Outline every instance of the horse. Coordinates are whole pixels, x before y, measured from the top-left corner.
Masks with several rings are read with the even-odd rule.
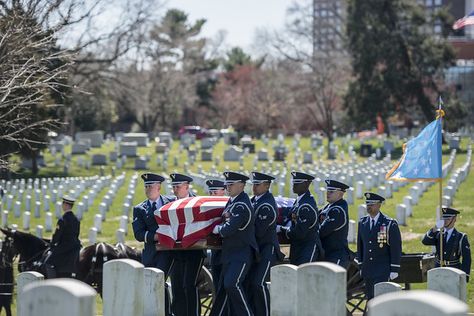
[[[47,239],[42,239],[31,234],[7,228],[5,229],[0,228],[4,235],[13,240],[13,247],[19,255],[18,270],[19,272],[32,271],[36,271],[46,276],[46,270],[42,262],[44,259],[46,253],[50,248],[50,241]]]
[[[116,259],[129,258],[137,261],[141,261],[141,252],[120,242],[114,246],[103,242],[101,242],[86,247],[81,250],[79,258],[78,271],[77,278],[82,281],[94,287],[99,294],[102,295],[102,290],[103,282],[102,278],[103,272],[103,265],[108,261]]]
[[[134,260],[141,261],[141,252],[124,244],[118,243],[116,246],[101,242],[81,249],[77,266],[77,271],[76,278],[94,287],[100,295],[102,293],[102,271],[104,263],[114,259],[129,258]],[[40,238],[28,233],[0,228],[5,235],[12,240],[12,245],[16,252],[20,254],[18,268],[19,272],[30,271],[36,271],[42,274],[46,277],[47,276],[44,262],[47,252],[50,248],[50,240]]]
[[[17,254],[16,250],[13,246],[13,239],[7,236],[2,243],[0,254],[0,314],[4,307],[7,316],[12,316],[11,307],[13,292],[14,285],[13,270],[13,262]]]
[[[141,252],[120,242],[114,246],[103,242],[101,242],[86,247],[81,250],[79,258],[77,278],[95,288],[97,292],[102,296],[103,282],[103,265],[107,262],[116,259],[128,258],[141,262]]]

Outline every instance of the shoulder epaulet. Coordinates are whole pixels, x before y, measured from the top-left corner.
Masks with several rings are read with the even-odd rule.
[[[138,204],[133,207],[135,208],[146,208],[146,205],[148,200],[145,200],[143,201]]]

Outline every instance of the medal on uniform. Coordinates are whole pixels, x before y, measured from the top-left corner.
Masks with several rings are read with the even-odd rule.
[[[386,227],[387,226],[383,225],[381,227],[380,225],[380,230],[377,235],[377,242],[379,243],[379,247],[382,248],[383,248],[384,244],[388,243],[387,242],[387,238]]]

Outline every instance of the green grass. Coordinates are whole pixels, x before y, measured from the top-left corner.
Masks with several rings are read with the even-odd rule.
[[[407,225],[401,227],[403,242],[403,251],[407,253],[420,252],[430,252],[431,248],[421,244],[422,235],[435,223],[436,208],[439,203],[438,183],[428,189],[420,199],[418,205],[413,208],[413,216],[408,219]],[[107,215],[107,220],[103,222],[102,233],[98,235],[98,240],[115,244],[115,232],[119,225],[119,219],[122,214],[122,205],[126,195],[131,176],[138,171],[133,170],[134,164],[134,159],[130,158],[121,170],[116,170],[116,175],[125,171],[126,179],[119,189]],[[461,184],[454,198],[453,207],[460,209],[462,212],[457,221],[457,229],[468,234],[471,238],[471,245],[474,239],[474,203],[471,199],[474,192],[474,166],[471,166],[471,171],[466,181]],[[155,142],[146,148],[139,148],[138,155],[150,155],[148,166],[150,171],[166,174],[177,171],[182,173],[187,154],[186,150],[179,150],[179,141],[174,141],[168,159],[168,170],[163,170],[163,164],[157,165],[157,155],[154,150]],[[236,170],[241,170],[239,162],[223,162],[223,152],[227,147],[222,140],[214,147],[213,158],[220,156],[219,164],[214,166],[213,162],[201,162],[199,151],[196,162],[188,168],[195,173],[199,167],[205,170],[210,170],[213,165],[219,173],[227,169]],[[77,167],[77,159],[81,156],[87,159],[91,159],[92,154],[101,153],[108,155],[114,148],[114,143],[107,143],[100,148],[94,148],[86,155],[72,155],[68,176],[92,176],[100,173],[100,167],[92,167],[88,170]],[[89,210],[84,216],[81,225],[81,239],[84,246],[88,244],[88,229],[93,226],[93,215],[99,212],[99,204],[109,188],[104,188],[97,196]],[[407,185],[393,194],[393,198],[387,200],[381,211],[392,217],[396,215],[396,205],[402,203],[403,197],[407,195],[411,184]],[[65,176],[62,165],[54,168],[54,158],[46,151],[45,158],[48,167],[40,169],[39,177]],[[284,141],[290,151],[285,162],[288,170],[305,168],[294,161],[293,142],[288,138]],[[462,149],[456,157],[454,170],[466,162],[466,149],[470,140],[464,139],[461,144]],[[337,138],[334,143],[341,149],[346,151],[346,159],[348,159],[347,149],[350,144],[357,150],[360,145],[359,141],[348,142],[345,138]],[[142,182],[139,178],[136,185],[133,203],[136,204],[145,199]],[[472,281],[468,285],[468,302],[470,311],[474,312],[474,286]],[[356,199],[354,204],[349,207],[350,217],[357,221],[357,207],[365,201],[361,199]],[[254,154],[250,154],[244,160],[242,169],[250,171],[253,169]],[[311,150],[310,138],[302,138],[300,144],[301,153]],[[32,215],[30,232],[34,233],[37,224],[44,225],[44,217],[37,219]],[[129,224],[129,233],[126,238],[128,243],[135,246],[142,247],[140,243],[135,241]],[[9,224],[15,223],[22,227],[22,218],[14,218],[12,213],[9,218]],[[383,142],[380,138],[367,141],[376,147],[383,147]],[[16,177],[32,177],[29,172],[17,169]],[[326,162],[326,156],[318,158],[314,150],[312,159],[316,162]],[[443,147],[443,163],[449,158],[449,151],[447,147]],[[395,152],[401,152],[402,141],[395,141],[396,148]],[[257,170],[268,166],[269,162],[258,162]],[[273,169],[278,169],[285,165],[281,162],[273,162]],[[272,140],[267,147],[269,151],[269,158],[273,157]],[[110,175],[112,163],[103,169],[106,175]],[[256,151],[263,148],[263,144],[259,139],[256,143]],[[101,314],[102,306],[100,298],[98,298],[97,312]],[[415,284],[412,288],[426,288],[426,284]],[[174,166],[174,157],[178,157],[178,165]],[[44,233],[44,237],[51,237],[51,233]],[[205,194],[199,187],[198,194]],[[54,215],[54,205],[51,205],[51,211]],[[286,194],[290,193],[289,188],[285,188]],[[450,174],[443,184],[445,187]],[[70,152],[70,147],[66,147],[66,152]],[[355,244],[350,247],[355,250]],[[13,159],[18,162],[18,157]],[[325,140],[324,146],[328,145]]]

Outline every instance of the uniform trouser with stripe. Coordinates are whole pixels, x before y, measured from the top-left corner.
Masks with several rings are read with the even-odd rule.
[[[158,251],[156,258],[156,268],[157,268],[164,272],[165,280],[165,315],[169,316],[172,315],[171,310],[170,294],[168,286],[166,280],[170,274],[173,268],[174,264],[174,260],[172,251]]]
[[[340,266],[346,269],[348,269],[347,268],[349,264],[349,260],[344,257],[330,257],[326,256],[324,260],[324,261],[331,262]]]
[[[261,259],[258,263],[254,263],[249,274],[248,281],[250,286],[249,297],[253,311],[255,315],[270,316],[270,295],[268,287],[266,281],[269,275],[271,265],[273,260],[267,259]]]
[[[172,309],[175,316],[200,316],[200,310],[201,308],[199,295],[197,285],[199,274],[203,264],[204,259],[202,255],[202,251],[197,251],[191,250],[189,251],[185,251],[175,252],[175,265],[174,265],[171,277],[172,290],[173,296]]]
[[[374,288],[375,284],[382,282],[387,282],[389,281],[389,277],[388,275],[386,276],[364,277],[366,288],[366,293],[367,297],[369,300],[373,298],[374,296]]]
[[[232,261],[234,262],[224,263],[218,288],[218,291],[211,311],[210,316],[221,316],[226,314],[227,310],[227,303],[229,306],[231,315],[236,316],[241,316],[254,315],[249,305],[248,300],[243,288],[243,283],[249,271],[251,263],[249,262],[244,262]]]

